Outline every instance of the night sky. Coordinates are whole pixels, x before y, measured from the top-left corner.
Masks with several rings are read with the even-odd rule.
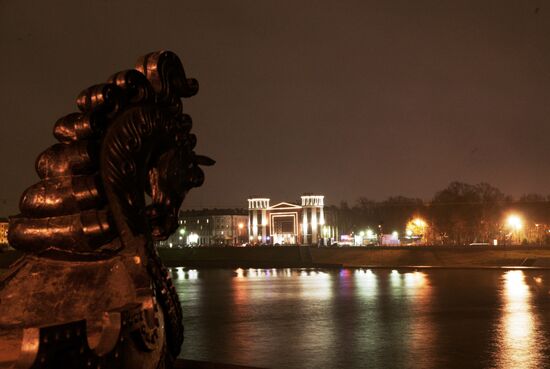
[[[550,194],[550,0],[485,1],[481,0],[305,1],[232,0],[214,1],[73,1],[0,0],[1,155],[0,216],[16,213],[21,191],[39,180],[33,169],[36,156],[54,141],[51,128],[58,118],[76,110],[75,97],[84,87],[104,81],[114,72],[132,67],[137,57],[153,50],[170,49],[182,58],[187,74],[200,80],[199,95],[185,102],[184,109],[193,117],[199,152],[215,158],[217,165],[206,169],[206,185],[190,192],[184,208],[219,207],[245,207],[247,195],[271,196],[273,202],[295,200],[304,192],[324,194],[328,204],[338,204],[342,200],[355,201],[360,195],[379,200],[394,194],[427,199],[452,181],[487,182],[514,196],[532,192]]]

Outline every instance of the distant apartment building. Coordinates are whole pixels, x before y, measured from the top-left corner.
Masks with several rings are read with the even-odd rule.
[[[270,198],[256,197],[248,199],[248,230],[250,243],[257,244],[289,245],[291,244],[330,245],[337,241],[338,229],[337,231],[335,215],[324,208],[324,195],[307,195],[301,196],[301,205],[288,202],[282,202],[270,206]]]
[[[159,246],[170,247],[194,246],[207,245],[228,245],[226,246],[240,245],[248,242],[247,224],[248,220],[247,210],[243,209],[204,209],[202,210],[182,210],[179,214],[179,226],[175,233],[165,241],[159,242]]]

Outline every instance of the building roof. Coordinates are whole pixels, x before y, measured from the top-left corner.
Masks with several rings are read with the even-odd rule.
[[[268,210],[287,209],[300,209],[303,207],[301,206],[296,204],[285,202],[281,202],[279,203],[269,207]]]
[[[248,210],[243,208],[235,208],[223,209],[215,208],[209,209],[203,208],[205,209],[196,209],[180,210],[179,215],[181,217],[190,217],[190,216],[194,217],[201,216],[212,216],[235,215],[239,215],[248,216]]]

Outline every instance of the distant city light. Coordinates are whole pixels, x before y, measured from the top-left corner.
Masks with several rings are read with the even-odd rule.
[[[413,220],[414,225],[418,227],[422,227],[420,228],[426,227],[427,224],[426,223],[423,219],[419,218],[417,218]]]
[[[199,235],[195,233],[190,233],[187,239],[189,244],[193,244],[198,243]]]
[[[399,235],[397,231],[393,231],[392,233],[392,237],[395,239],[397,239]]]
[[[183,228],[179,230],[180,235],[184,236],[182,235],[184,235],[186,231],[185,228]]]
[[[373,231],[369,229],[368,228],[366,232],[366,236],[368,239],[372,239],[375,238],[375,235]]]
[[[523,222],[521,218],[517,215],[511,214],[513,215],[508,216],[507,220],[506,221],[507,225],[513,230],[517,231],[521,229],[523,226]]]
[[[364,237],[365,236],[365,232],[363,231],[362,231],[358,234],[362,237]]]
[[[406,230],[405,232],[407,237],[412,237],[414,236],[421,237],[425,235],[427,226],[428,226],[426,221],[419,217],[416,217],[408,222],[406,226]]]

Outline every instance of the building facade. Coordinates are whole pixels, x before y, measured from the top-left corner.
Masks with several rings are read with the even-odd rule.
[[[338,232],[335,226],[337,224],[332,213],[326,213],[324,207],[324,195],[307,195],[301,196],[301,205],[283,202],[270,206],[270,198],[256,197],[248,199],[248,225],[249,243],[254,244],[295,245],[330,245],[336,241]]]
[[[179,212],[179,226],[175,233],[166,240],[159,243],[160,246],[171,247],[197,246],[206,245],[222,245],[231,246],[244,244],[248,242],[247,224],[248,218],[247,213],[245,209],[204,209],[202,210],[184,210]]]

